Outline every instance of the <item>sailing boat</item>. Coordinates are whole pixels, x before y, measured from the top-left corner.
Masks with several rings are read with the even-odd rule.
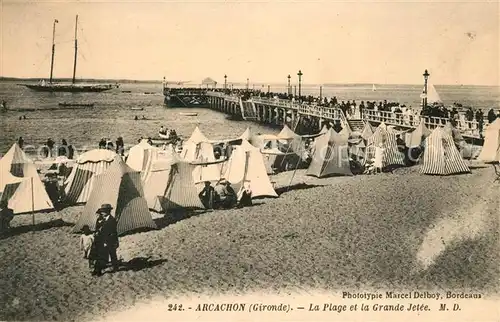
[[[427,103],[430,104],[438,103],[442,103],[442,101],[440,97],[433,84],[428,84]]]
[[[372,86],[372,90],[373,92],[376,91],[376,88],[374,84]]]
[[[82,84],[84,83],[77,84],[75,78],[76,74],[77,58],[78,45],[77,38],[78,16],[77,14],[75,24],[74,57],[74,61],[72,83],[53,83],[53,70],[55,50],[55,31],[56,23],[58,23],[57,19],[54,20],[53,27],[52,50],[51,64],[50,71],[50,77],[47,83],[44,79],[38,84],[18,84],[28,88],[36,91],[53,92],[101,92],[106,91],[119,86],[112,84]]]

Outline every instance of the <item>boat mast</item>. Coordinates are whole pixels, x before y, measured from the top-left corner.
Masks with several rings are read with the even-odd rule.
[[[76,72],[77,60],[77,51],[78,47],[77,42],[77,33],[78,19],[78,15],[76,15],[75,28],[74,50],[74,62],[73,75],[72,82],[74,85],[75,81]]]
[[[52,83],[53,75],[54,56],[55,54],[55,27],[57,22],[58,24],[58,20],[56,19],[55,18],[53,25],[53,30],[52,47],[52,53],[51,62],[50,77],[49,82]]]

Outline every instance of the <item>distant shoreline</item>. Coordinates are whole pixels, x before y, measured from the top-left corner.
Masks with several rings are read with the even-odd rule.
[[[78,79],[78,82],[101,83],[110,83],[133,84],[162,84],[163,80],[144,80],[122,79],[99,79],[85,78],[83,79]],[[353,87],[360,86],[371,86],[374,84],[377,86],[423,86],[423,84],[391,84],[369,83],[330,83],[316,84],[302,83],[302,86],[307,87],[317,87],[321,86],[328,87],[351,86]],[[24,78],[12,77],[0,77],[0,81],[37,82],[46,78],[40,77]],[[459,84],[434,84],[434,86],[445,87],[455,87],[459,86],[466,87],[500,87],[500,85],[491,85]],[[256,82],[251,84],[254,86],[279,86],[286,87],[288,83],[272,83]],[[247,83],[245,82],[228,82],[228,84],[241,87],[245,87]],[[68,82],[72,81],[72,78],[55,78],[53,82]],[[184,84],[187,87],[197,87],[201,85],[193,82]],[[178,81],[166,81],[171,85],[177,85]],[[218,85],[222,85],[222,83],[217,83]]]

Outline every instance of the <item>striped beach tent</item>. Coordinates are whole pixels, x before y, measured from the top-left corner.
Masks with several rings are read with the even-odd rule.
[[[273,197],[278,197],[278,196],[273,187],[269,178],[263,156],[259,149],[251,145],[248,141],[244,140],[240,145],[235,147],[228,162],[224,176],[224,178],[232,184],[235,191],[241,192],[246,184],[252,191],[252,197],[266,196]]]
[[[372,127],[368,121],[366,121],[363,129],[361,133],[361,136],[364,140],[368,140],[374,133],[374,131]]]
[[[500,162],[500,118],[498,118],[488,126],[485,132],[484,139],[484,143],[481,151],[479,155],[478,160],[485,162]]]
[[[397,144],[396,132],[388,128],[385,123],[381,123],[376,129],[374,133],[367,141],[367,147],[365,160],[373,160],[375,156],[375,151],[376,147],[381,147],[384,151],[382,159],[382,169],[391,166],[404,166],[404,154],[399,151]]]
[[[431,132],[425,125],[423,121],[422,120],[419,124],[413,131],[405,133],[405,141],[407,146],[411,148],[411,147],[415,147],[420,146],[425,139],[431,134]]]
[[[148,209],[139,172],[131,168],[117,155],[106,171],[96,176],[93,189],[87,203],[84,208],[83,211],[73,229],[74,232],[80,232],[85,225],[89,226],[91,230],[95,230],[96,218],[96,212],[102,204],[109,203],[113,206],[112,215],[117,219],[117,230],[119,235],[124,234],[126,232],[141,228],[157,228]]]
[[[156,157],[157,153],[160,149],[149,144],[147,140],[143,139],[136,145],[130,148],[126,163],[128,166],[137,171],[143,171],[150,159]]]
[[[154,164],[151,170],[151,174],[148,178],[145,184],[145,196],[149,208],[158,212],[167,212],[168,210],[181,208],[192,209],[205,209],[197,194],[203,189],[203,185],[196,185],[194,181],[192,173],[196,166],[178,158],[174,158],[170,160],[165,159],[157,160]]]
[[[428,136],[425,141],[425,149],[423,154],[420,172],[424,174],[441,175],[447,175],[471,172],[469,168],[455,145],[451,131],[449,129],[442,127],[438,127],[432,131],[431,135]]]
[[[306,172],[306,175],[318,177],[325,177],[333,175],[352,175],[348,154],[348,140],[345,136],[335,132],[333,129],[329,129],[328,132],[317,138],[315,144],[311,162]]]
[[[86,203],[91,193],[96,175],[103,173],[111,164],[117,155],[114,151],[103,149],[94,149],[81,154],[78,159],[77,159],[73,168],[65,183],[66,202],[70,204]]]

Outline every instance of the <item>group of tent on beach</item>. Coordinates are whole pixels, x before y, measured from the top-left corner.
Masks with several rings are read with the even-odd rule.
[[[419,159],[420,172],[424,174],[445,175],[471,172],[458,148],[463,140],[458,132],[449,125],[429,130],[422,122],[417,128],[409,132],[401,132],[382,123],[375,130],[368,122],[360,133],[351,133],[346,128],[337,133],[334,129],[325,127],[316,135],[299,136],[285,125],[279,135],[253,134],[249,128],[240,137],[227,140],[209,140],[197,126],[179,154],[170,146],[166,149],[155,147],[143,140],[131,148],[125,161],[112,150],[96,149],[83,153],[76,159],[70,174],[64,182],[65,205],[86,204],[74,228],[74,232],[79,232],[86,224],[92,229],[95,225],[95,213],[101,204],[108,203],[112,205],[120,234],[143,227],[156,228],[150,210],[161,212],[181,208],[205,209],[198,195],[207,181],[215,184],[223,178],[231,183],[236,193],[250,187],[253,197],[278,197],[269,175],[284,170],[296,169],[304,162],[302,152],[306,150],[306,141],[312,142],[306,174],[320,178],[333,175],[353,175],[350,162],[355,158],[361,165],[368,165],[374,157],[376,147],[382,148],[382,167],[404,166],[404,156],[397,144],[397,136],[403,136],[408,148],[422,147],[423,153]],[[17,214],[50,210],[54,207],[39,176],[36,165],[15,143],[0,161],[0,200],[8,201],[9,207]],[[500,158],[500,118],[487,128],[484,146],[478,159],[488,162],[498,162]],[[226,145],[226,152],[218,159],[214,154],[214,146]]]

